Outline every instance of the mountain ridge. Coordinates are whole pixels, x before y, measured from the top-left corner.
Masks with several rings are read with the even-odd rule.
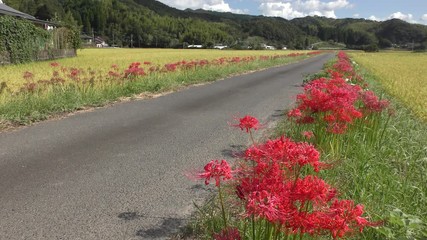
[[[365,49],[369,47],[377,47],[384,48],[404,46],[413,43],[417,47],[425,47],[427,43],[427,26],[409,23],[396,19],[379,22],[370,20],[349,18],[337,19],[315,16],[310,16],[289,20],[282,18],[220,12],[198,9],[194,10],[190,9],[180,10],[154,0],[4,0],[4,3],[18,10],[35,16],[43,20],[51,19],[81,26],[82,32],[104,37],[110,45],[134,47],[184,47],[189,44],[200,44],[206,47],[212,47],[216,44],[223,44],[238,49],[261,48],[263,44],[273,45],[277,48],[287,47],[293,49],[303,49],[310,48],[314,42],[340,42],[353,49]]]

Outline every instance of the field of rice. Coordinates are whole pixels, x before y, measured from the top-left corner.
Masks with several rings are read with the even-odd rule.
[[[112,48],[110,49],[83,49],[78,51],[78,56],[74,58],[59,59],[55,61],[61,66],[69,68],[81,68],[86,69],[90,68],[98,72],[108,72],[112,65],[116,65],[121,69],[127,68],[132,62],[142,62],[147,61],[155,65],[163,66],[165,64],[184,60],[188,61],[195,60],[211,60],[226,57],[268,56],[289,54],[297,51],[247,51],[190,49],[128,49]],[[25,72],[30,72],[34,75],[33,79],[49,79],[52,75],[52,69],[50,65],[51,61],[44,62],[35,62],[26,64],[5,66],[0,66],[0,82],[6,82],[9,88],[15,89],[21,86],[26,81],[23,77]]]
[[[375,75],[387,91],[399,99],[415,112],[417,115],[425,121],[427,121],[427,53],[395,52],[367,53],[357,53],[355,52],[350,54],[354,60]]]

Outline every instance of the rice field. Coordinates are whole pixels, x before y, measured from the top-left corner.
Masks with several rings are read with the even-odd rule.
[[[127,68],[133,62],[141,62],[148,61],[155,65],[163,66],[165,64],[184,60],[188,61],[195,60],[210,60],[225,57],[225,58],[232,57],[265,56],[269,56],[289,54],[297,51],[245,51],[196,49],[130,49],[112,48],[110,49],[83,49],[78,51],[78,56],[74,58],[59,59],[55,61],[64,67],[71,68],[80,68],[87,69],[89,68],[98,72],[108,72],[113,64],[122,69]],[[36,62],[18,65],[0,66],[0,82],[6,82],[9,88],[15,89],[21,86],[26,81],[23,77],[25,72],[30,72],[34,75],[34,79],[49,79],[52,74],[52,69],[50,65],[51,61],[44,62]]]
[[[416,113],[419,117],[425,121],[427,121],[427,53],[395,52],[367,53],[354,53],[356,52],[350,54],[354,60],[375,75],[383,87],[391,94],[396,97]]]

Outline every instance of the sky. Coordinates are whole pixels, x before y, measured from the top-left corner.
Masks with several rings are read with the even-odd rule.
[[[333,18],[362,18],[380,21],[396,18],[412,23],[418,23],[427,25],[427,0],[157,0],[163,3],[176,8],[181,9],[191,8],[192,9],[201,9],[225,12],[229,12],[254,15],[275,16],[281,17],[289,20],[294,18],[318,15]]]

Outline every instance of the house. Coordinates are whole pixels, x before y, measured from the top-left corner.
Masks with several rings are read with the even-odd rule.
[[[96,37],[95,40],[96,47],[99,48],[108,47],[108,45],[105,41],[105,40],[100,37]]]
[[[229,46],[226,46],[220,45],[216,45],[212,48],[221,50],[228,47]]]
[[[201,45],[188,45],[188,48],[203,48],[203,46]]]
[[[261,47],[267,50],[275,50],[276,48],[274,46],[270,46],[265,44],[262,44]]]
[[[3,15],[7,15],[24,19],[28,20],[34,23],[34,24],[47,30],[51,30],[55,28],[57,26],[54,23],[37,19],[35,17],[25,13],[19,11],[10,7],[5,4],[4,4],[2,0],[0,0],[0,16]]]
[[[80,37],[82,44],[87,45],[91,45],[93,42],[93,37],[85,34],[81,34]]]

